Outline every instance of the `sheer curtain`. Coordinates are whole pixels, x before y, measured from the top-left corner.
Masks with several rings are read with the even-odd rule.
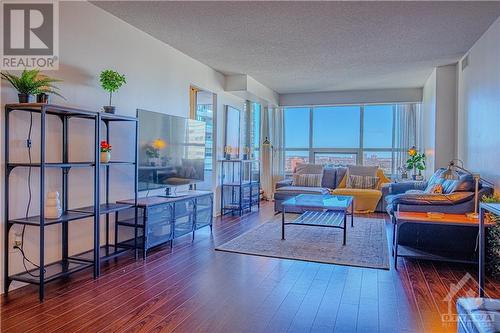
[[[418,145],[417,139],[418,133],[418,122],[420,111],[420,104],[411,103],[413,104],[399,104],[395,106],[395,124],[394,141],[395,155],[393,159],[394,163],[394,170],[397,171],[405,164],[408,156],[407,151],[410,147]]]
[[[262,115],[262,132],[261,134],[262,142],[267,138],[270,144],[266,145],[261,143],[262,158],[261,159],[261,185],[264,192],[264,197],[268,200],[272,200],[274,191],[274,187],[277,181],[283,179],[284,175],[284,166],[285,162],[284,151],[284,127],[283,108],[272,108],[264,107]]]
[[[273,149],[273,155],[271,168],[272,180],[272,184],[273,190],[276,183],[284,178],[285,171],[284,168],[285,164],[284,143],[284,125],[283,108],[274,108],[272,111],[272,121],[273,125],[271,134]]]

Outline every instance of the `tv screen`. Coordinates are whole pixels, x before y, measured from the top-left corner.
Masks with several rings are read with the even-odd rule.
[[[139,187],[140,191],[185,185],[204,181],[205,147],[205,122],[143,110],[138,110],[139,133],[138,148],[138,157]]]

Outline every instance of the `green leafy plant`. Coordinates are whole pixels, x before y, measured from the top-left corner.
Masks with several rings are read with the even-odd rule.
[[[406,166],[407,170],[414,170],[415,175],[416,174],[418,169],[419,176],[420,174],[421,176],[421,172],[426,169],[426,165],[425,160],[426,158],[424,153],[419,153],[415,151],[414,150],[413,155],[410,149],[410,157],[406,162]]]
[[[112,93],[117,91],[122,85],[126,83],[126,79],[125,76],[113,70],[108,69],[101,72],[100,77],[100,83],[102,88],[110,93],[109,102],[110,107],[111,105],[112,97]]]
[[[486,268],[489,274],[495,277],[500,276],[500,216],[491,213],[487,213],[486,216],[491,222],[495,223],[495,225],[487,228],[487,238],[486,254],[487,258],[486,263],[487,263]],[[500,194],[492,194],[494,195],[484,196],[481,199],[482,202],[489,203],[500,203]]]
[[[147,145],[145,151],[147,156],[151,158],[159,158],[160,156],[160,154],[159,149],[157,149],[150,145]]]
[[[39,93],[53,94],[65,98],[56,91],[60,89],[53,84],[57,82],[61,82],[61,80],[49,77],[40,73],[40,71],[35,69],[31,70],[24,69],[20,76],[15,75],[7,72],[1,74],[1,78],[7,81],[17,90],[19,94],[34,95],[41,94]]]

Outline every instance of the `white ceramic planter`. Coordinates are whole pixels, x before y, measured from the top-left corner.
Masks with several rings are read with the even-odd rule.
[[[111,157],[111,152],[101,152],[100,155],[100,159],[101,163],[108,163],[110,161]]]

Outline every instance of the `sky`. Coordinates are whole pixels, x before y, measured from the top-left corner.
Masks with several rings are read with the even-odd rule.
[[[313,111],[313,148],[359,148],[360,144],[360,106],[329,106],[327,107],[316,107]],[[364,138],[363,146],[366,148],[392,148],[393,105],[371,105],[365,106],[364,115]],[[308,148],[309,144],[309,129],[310,115],[309,108],[287,108],[285,111],[285,144],[286,148]]]

